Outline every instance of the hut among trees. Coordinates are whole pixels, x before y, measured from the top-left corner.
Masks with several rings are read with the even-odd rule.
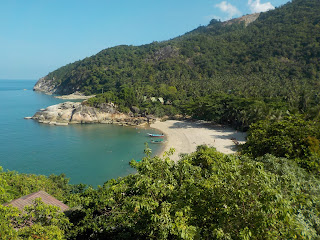
[[[5,206],[12,205],[10,206],[16,207],[21,211],[23,211],[25,206],[29,206],[33,204],[34,200],[37,198],[41,198],[42,202],[48,205],[51,205],[59,207],[61,210],[63,212],[69,209],[69,207],[62,202],[58,200],[44,191],[39,191],[22,197],[11,201],[11,202],[3,204]]]

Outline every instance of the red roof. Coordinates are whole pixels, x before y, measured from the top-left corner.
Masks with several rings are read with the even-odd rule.
[[[18,199],[13,200],[10,202],[3,205],[5,206],[12,205],[13,207],[17,207],[18,209],[22,211],[26,205],[32,205],[35,199],[37,198],[41,198],[42,202],[43,202],[48,205],[51,205],[59,207],[63,212],[69,209],[69,207],[62,202],[53,197],[47,193],[43,191],[39,191],[22,197]]]

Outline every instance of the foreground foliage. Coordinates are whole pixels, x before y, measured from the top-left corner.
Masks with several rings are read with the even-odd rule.
[[[186,156],[175,164],[167,155],[162,159],[158,157],[150,158],[148,150],[146,157],[140,162],[131,161],[131,164],[139,173],[114,180],[110,180],[97,189],[88,188],[77,193],[67,194],[65,201],[72,209],[67,215],[57,212],[56,208],[44,205],[37,200],[34,206],[27,208],[23,215],[13,208],[0,206],[0,234],[8,239],[23,238],[38,236],[44,239],[294,239],[320,239],[320,194],[319,190],[320,182],[314,175],[307,172],[293,161],[268,155],[254,159],[245,156],[225,155],[205,146],[199,146],[196,152]],[[15,231],[14,227],[32,220],[33,224]]]
[[[84,193],[70,196],[70,203],[81,207],[74,211],[69,220],[75,225],[70,238],[91,239],[248,239],[272,239],[279,238],[284,239],[295,238],[314,239],[318,238],[320,233],[319,216],[320,205],[319,198],[319,180],[306,172],[290,161],[268,155],[255,160],[245,157],[229,156],[219,153],[214,149],[200,146],[197,152],[186,157],[175,164],[168,158],[164,159],[145,157],[141,163],[130,162],[138,170],[138,174],[115,180],[108,181],[104,186],[96,190],[90,189]]]
[[[34,205],[27,207],[22,214],[18,209],[11,207],[4,207],[2,204],[40,190],[44,190],[58,199],[64,201],[68,196],[68,195],[82,188],[82,184],[73,186],[68,184],[69,179],[66,179],[64,173],[58,176],[52,175],[48,177],[34,174],[20,174],[14,171],[3,171],[0,166],[0,239],[65,239],[65,234],[69,226],[69,219],[56,207],[47,205],[42,203],[39,199],[34,202]]]
[[[65,239],[66,230],[70,227],[68,218],[62,213],[58,207],[47,205],[42,203],[41,199],[35,199],[34,205],[25,207],[25,211],[23,213],[11,206],[7,207],[0,205],[0,238],[4,240],[15,239],[45,239],[49,240],[54,239]]]
[[[320,126],[318,122],[303,119],[302,115],[290,115],[281,120],[263,120],[251,125],[249,130],[246,144],[243,147],[242,152],[250,155],[254,157],[262,156],[268,153],[280,157],[285,157],[294,160],[302,167],[315,174],[320,174]]]

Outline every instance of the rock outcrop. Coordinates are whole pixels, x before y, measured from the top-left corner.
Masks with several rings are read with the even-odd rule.
[[[102,123],[124,125],[132,125],[132,126],[145,124],[150,123],[154,121],[154,119],[147,117],[136,117],[131,114],[125,114],[117,111],[116,106],[112,103],[105,104],[101,104],[98,108],[91,107],[79,102],[66,102],[51,106],[39,111],[31,118],[41,123],[56,125],[66,125],[76,123]]]
[[[223,22],[223,25],[231,25],[231,24],[244,22],[245,26],[247,26],[253,22],[257,20],[260,15],[260,13],[252,13],[254,14],[250,14],[237,18],[233,19]]]
[[[37,91],[42,92],[49,95],[55,94],[60,95],[79,94],[79,90],[80,86],[78,85],[67,84],[63,84],[59,81],[57,80],[53,77],[52,79],[47,76],[44,77],[39,79],[38,81],[33,88],[34,91]]]
[[[33,89],[35,91],[43,92],[47,94],[52,94],[56,92],[56,84],[54,80],[53,79],[49,80],[44,77],[40,79],[39,79],[37,83],[35,85]]]

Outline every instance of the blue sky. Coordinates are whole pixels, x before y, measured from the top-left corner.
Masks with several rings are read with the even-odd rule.
[[[160,0],[33,0],[0,0],[0,79],[37,79],[64,65],[95,54],[103,49],[121,44],[134,45],[139,45],[157,41],[167,40],[183,34],[201,25],[207,25],[212,18],[224,20],[241,16],[250,13],[264,11],[285,4],[289,0]]]

